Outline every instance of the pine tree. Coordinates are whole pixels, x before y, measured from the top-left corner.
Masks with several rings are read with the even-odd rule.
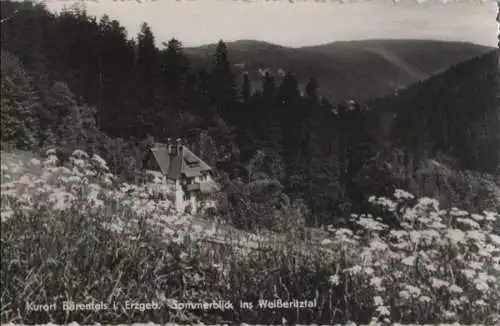
[[[265,105],[270,106],[274,105],[275,103],[277,90],[275,81],[274,76],[273,76],[268,72],[266,72],[263,79],[262,86],[262,98]]]
[[[297,80],[288,72],[284,78],[279,87],[277,96],[278,100],[276,117],[281,127],[283,152],[283,157],[286,163],[286,170],[287,180],[286,184],[287,190],[293,190],[292,196],[298,195],[304,187],[304,176],[302,173],[306,160],[304,153],[301,150],[301,128],[302,104]]]
[[[313,141],[315,138],[314,132],[318,132],[315,128],[313,119],[315,115],[319,115],[319,101],[317,93],[318,87],[317,80],[313,77],[308,82],[306,86],[305,96],[305,100],[300,111],[301,115],[297,118],[303,122],[298,127],[299,146],[303,160],[302,166],[304,170],[304,180],[302,186],[302,193],[308,201],[316,195],[313,183],[316,171],[313,168],[313,155],[318,153],[313,153],[314,146]],[[314,225],[316,225],[318,221],[313,221]]]
[[[210,80],[209,74],[205,68],[201,68],[197,75],[197,88],[196,86],[197,91],[201,96],[209,98],[210,90],[209,82],[210,84],[209,78]]]
[[[137,35],[137,45],[136,64],[131,85],[136,87],[133,91],[135,102],[132,109],[136,112],[136,130],[134,134],[141,138],[145,137],[148,134],[155,134],[159,132],[157,128],[163,129],[163,127],[158,125],[158,115],[162,115],[162,110],[164,110],[164,98],[160,75],[159,53],[155,45],[155,38],[148,24],[144,23],[141,28],[141,32]]]
[[[248,74],[244,74],[243,79],[243,83],[241,91],[241,97],[245,105],[248,105],[250,99],[251,93],[251,87],[249,78]]]
[[[253,137],[259,140],[258,148],[266,150],[274,154],[266,153],[269,155],[274,155],[282,159],[282,140],[283,142],[281,126],[282,117],[278,108],[277,107],[277,86],[276,88],[274,77],[267,72],[266,73],[263,80],[261,97],[255,102],[256,107],[253,111],[255,112],[254,123],[255,127]]]
[[[307,168],[309,177],[309,193],[307,197],[307,203],[311,210],[311,215],[309,219],[309,224],[316,226],[324,224],[332,223],[332,216],[339,215],[342,211],[341,203],[345,203],[347,200],[343,193],[343,187],[340,176],[340,172],[338,160],[338,118],[332,111],[331,105],[326,102],[319,106],[311,119],[311,128],[310,155]]]
[[[211,74],[211,90],[210,95],[212,103],[217,107],[220,114],[224,117],[231,115],[231,109],[236,101],[237,97],[237,91],[234,76],[228,56],[228,53],[226,45],[221,39],[217,46],[214,58],[213,66]]]
[[[98,110],[97,122],[101,129],[113,135],[120,136],[127,134],[127,122],[117,123],[117,117],[124,118],[129,118],[126,113],[133,94],[128,92],[126,88],[127,82],[133,80],[132,75],[135,57],[135,47],[127,39],[127,34],[124,28],[116,20],[110,21],[108,16],[104,16],[100,21],[99,25],[100,31],[100,39],[98,65],[98,101],[93,103]],[[131,88],[136,88],[132,84]]]
[[[288,107],[287,111],[289,112],[298,107],[296,107],[300,101],[300,92],[298,83],[294,76],[290,73],[287,73],[281,83],[279,87],[278,94],[278,98],[280,106]]]
[[[165,43],[162,44],[167,48],[161,52],[161,61],[162,71],[163,77],[167,84],[173,91],[177,91],[182,83],[185,79],[187,71],[189,67],[189,59],[184,55],[181,42],[174,38]]]
[[[144,22],[141,27],[141,30],[137,38],[137,50],[136,65],[144,74],[148,76],[152,76],[158,73],[159,62],[158,55],[158,50],[155,45],[155,39],[153,34],[148,24]]]
[[[307,99],[310,104],[315,105],[318,100],[317,92],[318,88],[318,84],[315,78],[313,76],[308,82],[306,86],[306,90],[305,94]]]

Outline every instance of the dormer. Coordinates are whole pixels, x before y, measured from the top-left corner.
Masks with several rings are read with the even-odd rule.
[[[200,165],[200,159],[197,157],[191,156],[193,157],[184,157],[184,160],[188,167],[199,167]]]

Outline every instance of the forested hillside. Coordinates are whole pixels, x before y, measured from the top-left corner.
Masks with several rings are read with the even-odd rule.
[[[405,147],[409,147],[418,134],[421,139],[420,145],[420,152],[428,151],[429,155],[436,156],[438,152],[449,155],[457,159],[461,168],[478,170],[495,174],[498,170],[498,158],[500,145],[498,136],[500,128],[499,121],[500,108],[498,67],[499,63],[498,51],[493,51],[487,54],[475,58],[454,66],[444,73],[413,85],[395,95],[373,101],[369,106],[374,109],[382,108],[390,110],[398,115],[395,122],[394,135]],[[414,147],[413,152],[418,153],[419,149]]]
[[[458,63],[489,52],[494,48],[463,42],[450,42],[431,40],[381,39],[383,40],[365,40],[336,42],[315,46],[291,48],[254,40],[243,40],[226,43],[236,77],[240,79],[247,74],[253,87],[260,88],[260,81],[265,72],[270,72],[280,83],[286,71],[291,71],[298,80],[301,90],[305,89],[309,77],[314,76],[319,83],[318,94],[333,100],[347,99],[362,101],[392,93],[396,89],[400,89],[440,73]],[[198,47],[185,48],[185,52],[195,68],[210,67],[217,43]]]
[[[397,95],[363,104],[347,100],[330,101],[318,95],[318,82],[313,76],[307,81],[298,81],[293,71],[287,71],[279,81],[270,73],[263,75],[260,87],[252,87],[249,76],[236,80],[229,52],[223,40],[216,46],[210,68],[194,69],[179,40],[171,39],[161,50],[156,47],[153,31],[145,23],[139,36],[132,39],[118,22],[105,17],[95,19],[76,7],[54,16],[39,5],[22,4],[21,9],[2,25],[2,104],[2,139],[25,149],[40,149],[56,143],[69,151],[76,147],[101,154],[109,163],[113,172],[128,180],[136,180],[151,142],[181,137],[228,181],[243,191],[230,191],[237,197],[248,187],[265,184],[276,197],[264,196],[268,201],[253,202],[254,210],[232,207],[233,218],[247,225],[254,225],[259,216],[265,216],[276,204],[282,191],[297,205],[305,205],[304,217],[308,226],[332,223],[363,207],[363,203],[372,193],[391,194],[396,187],[410,188],[420,195],[439,193],[447,204],[465,204],[462,186],[477,178],[475,193],[495,187],[494,177],[479,176],[482,172],[494,175],[498,172],[498,114],[496,51],[457,65],[447,72],[402,91]],[[441,165],[446,170],[451,181],[444,182],[447,186],[429,186],[427,182]],[[8,17],[21,3],[2,2],[3,16]],[[482,207],[490,204],[488,197],[481,196],[470,205]],[[242,198],[229,198],[231,205],[239,206]],[[307,84],[303,93],[299,83]],[[440,162],[437,168],[432,159]]]

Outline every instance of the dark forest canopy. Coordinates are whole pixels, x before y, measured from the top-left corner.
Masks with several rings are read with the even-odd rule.
[[[80,10],[65,11],[57,15],[50,13],[41,5],[2,2],[2,17],[8,17],[23,5],[21,10],[2,24],[2,140],[33,151],[57,143],[99,151],[123,177],[133,178],[142,167],[141,159],[152,139],[163,141],[168,137],[182,137],[211,165],[243,189],[263,181],[280,184],[289,198],[297,202],[304,202],[308,210],[306,223],[317,225],[331,223],[338,216],[348,216],[353,209],[362,210],[365,199],[372,194],[390,195],[395,187],[409,188],[423,195],[426,190],[420,177],[431,159],[446,160],[455,170],[466,169],[482,173],[497,174],[499,165],[498,79],[498,50],[458,64],[442,74],[387,97],[362,104],[347,100],[330,101],[318,95],[319,81],[313,76],[299,81],[293,71],[285,71],[281,79],[266,73],[257,85],[244,75],[236,76],[231,63],[231,52],[222,40],[216,45],[209,66],[194,67],[180,41],[173,39],[157,47],[153,30],[144,22],[138,36],[131,40],[120,23],[105,16],[97,19]],[[255,203],[255,209],[264,212],[277,202],[271,200],[267,203]]]

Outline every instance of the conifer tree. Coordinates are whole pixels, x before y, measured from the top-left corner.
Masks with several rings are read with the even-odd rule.
[[[158,55],[158,51],[155,45],[155,39],[153,34],[148,24],[144,22],[141,27],[141,30],[137,38],[137,53],[136,64],[139,69],[147,76],[151,76],[158,73],[159,62]]]
[[[167,48],[161,52],[161,65],[163,77],[167,84],[173,91],[177,91],[184,80],[186,74],[189,67],[189,59],[184,55],[181,42],[174,38],[165,43],[162,44]]]
[[[266,72],[263,79],[262,86],[262,97],[264,104],[270,106],[274,104],[275,102],[277,90],[275,81],[274,76],[273,76],[268,72]]]
[[[251,94],[251,88],[250,81],[248,75],[249,74],[244,74],[243,79],[243,83],[241,91],[241,97],[244,104],[248,106],[249,102]]]
[[[111,20],[106,15],[99,21],[100,37],[98,59],[98,101],[94,104],[99,113],[98,117],[99,127],[103,130],[114,135],[123,135],[127,134],[126,127],[128,123],[117,123],[116,119],[117,117],[125,118],[126,114],[131,98],[131,94],[126,90],[127,82],[132,79],[131,74],[133,70],[135,55],[135,49],[133,45],[128,42],[125,28],[116,20]],[[132,89],[136,89],[135,85],[131,85]],[[121,93],[121,97],[116,95]]]
[[[289,73],[287,73],[280,85],[278,91],[278,115],[281,127],[283,143],[283,157],[286,163],[286,169],[287,181],[285,184],[288,190],[292,192],[290,196],[295,197],[302,193],[305,187],[305,174],[301,173],[303,172],[307,163],[305,154],[301,148],[302,125],[303,121],[301,121],[302,113],[302,103],[297,80]]]
[[[134,76],[132,83],[136,88],[134,91],[134,111],[137,112],[137,136],[144,137],[153,131],[153,134],[158,131],[151,128],[160,127],[157,123],[157,117],[164,108],[162,101],[162,91],[160,75],[159,53],[155,45],[155,38],[150,28],[147,23],[143,23],[140,32],[137,37],[137,47],[136,62]]]
[[[315,105],[318,100],[317,92],[318,88],[318,84],[315,78],[313,76],[308,82],[306,86],[306,97],[309,103]]]
[[[237,95],[236,86],[234,76],[228,56],[228,53],[226,45],[221,39],[218,44],[215,52],[211,76],[211,99],[213,104],[218,107],[219,111],[224,118],[231,114],[231,109],[236,101]]]

